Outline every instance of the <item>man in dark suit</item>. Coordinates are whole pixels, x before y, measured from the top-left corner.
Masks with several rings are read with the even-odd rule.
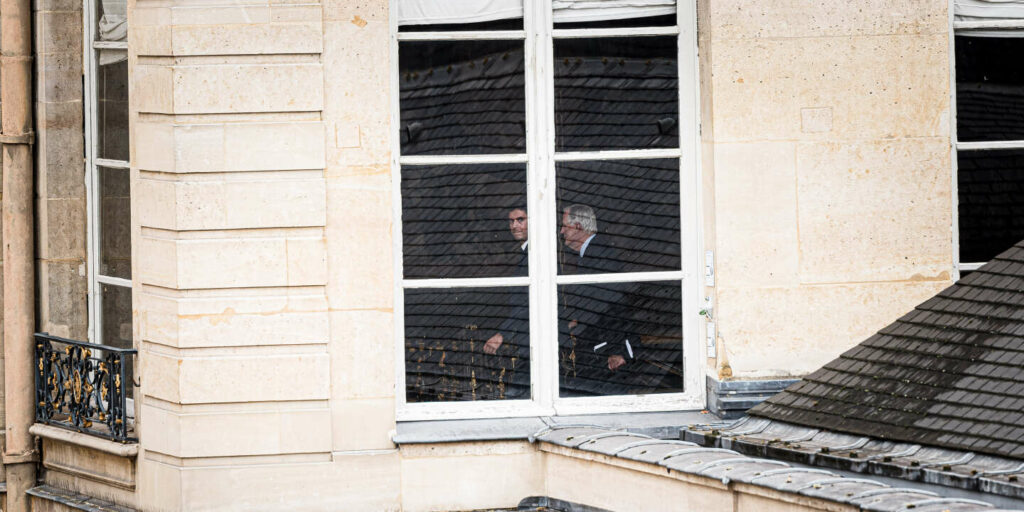
[[[561,354],[563,373],[562,388],[569,394],[607,394],[610,390],[604,385],[610,374],[624,366],[631,358],[630,349],[621,333],[617,311],[621,306],[622,294],[615,285],[579,285],[563,287],[562,297]],[[618,250],[599,236],[596,214],[591,207],[577,204],[564,208],[560,233],[569,251],[562,274],[589,274],[618,272],[622,266]]]
[[[482,349],[486,354],[495,355],[501,367],[515,370],[508,376],[506,392],[503,397],[511,399],[522,398],[529,398],[529,327],[528,306],[515,301],[510,301],[505,312],[507,316],[493,335],[488,338]],[[525,207],[514,207],[507,213],[509,231],[514,241],[514,245],[510,247],[506,257],[502,256],[503,264],[512,267],[511,274],[515,276],[528,276],[528,215]]]

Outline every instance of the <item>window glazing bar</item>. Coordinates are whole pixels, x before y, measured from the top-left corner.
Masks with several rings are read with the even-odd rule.
[[[93,41],[92,44],[92,48],[97,49],[106,49],[123,50],[127,51],[128,47],[127,41]]]
[[[679,34],[679,30],[677,26],[668,26],[664,27],[634,27],[612,28],[588,29],[553,29],[552,34],[553,38],[558,39],[591,38],[598,37],[628,37],[651,36],[670,36]]]
[[[674,148],[668,149],[652,149],[630,150],[579,152],[563,152],[554,154],[554,158],[555,162],[574,161],[620,160],[625,159],[648,159],[671,158],[678,158],[682,155],[680,149]]]
[[[399,163],[402,165],[437,165],[460,164],[525,163],[529,160],[527,154],[495,154],[493,155],[426,155],[404,156],[399,157]]]
[[[100,283],[127,288],[132,288],[132,282],[130,279],[126,279],[98,274],[96,276],[96,281]]]
[[[954,30],[989,29],[1006,29],[1008,30],[1024,28],[1024,19],[998,19],[994,20],[974,21],[954,21],[953,26]]]
[[[129,169],[131,165],[127,161],[107,159],[101,158],[95,158],[94,161],[95,165],[101,167],[113,168],[122,169]]]
[[[601,274],[587,274],[561,275],[556,277],[556,284],[561,285],[590,284],[616,283],[639,282],[666,281],[681,280],[685,277],[683,271],[662,271],[660,272],[636,272]]]
[[[503,287],[526,286],[530,284],[530,277],[496,277],[494,278],[451,278],[429,279],[406,279],[402,281],[403,288],[409,289],[420,288],[455,288],[478,287]]]

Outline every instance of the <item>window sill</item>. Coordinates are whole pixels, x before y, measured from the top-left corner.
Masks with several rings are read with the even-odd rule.
[[[392,441],[398,445],[480,441],[523,440],[544,429],[555,426],[583,425],[622,430],[661,439],[679,439],[680,429],[688,425],[714,423],[722,421],[715,415],[698,411],[681,411],[675,412],[623,413],[573,416],[446,420],[414,421],[398,422]]]
[[[139,447],[138,443],[123,443],[109,440],[45,424],[37,423],[30,426],[29,433],[44,438],[84,447],[104,453],[121,457],[132,458],[137,456]]]

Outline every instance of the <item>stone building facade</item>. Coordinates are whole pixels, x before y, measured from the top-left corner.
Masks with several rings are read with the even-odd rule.
[[[660,2],[674,22],[650,28],[650,34],[676,39],[679,95],[675,147],[646,155],[679,161],[679,266],[659,276],[676,287],[683,390],[661,395],[575,402],[558,394],[555,288],[576,283],[555,270],[560,209],[543,180],[558,158],[547,127],[526,120],[526,146],[541,144],[550,152],[527,151],[504,162],[530,167],[530,187],[522,192],[535,223],[530,267],[556,277],[511,278],[501,286],[540,287],[533,332],[550,332],[549,340],[532,339],[534,399],[518,404],[408,404],[405,298],[418,285],[402,275],[402,167],[463,161],[401,154],[410,127],[401,120],[400,46],[430,39],[399,28],[402,0],[350,0],[242,2],[38,0],[34,9],[35,223],[37,331],[134,350],[130,414],[137,442],[122,443],[37,425],[39,482],[141,510],[461,510],[515,505],[522,497],[563,494],[582,502],[601,494],[600,481],[573,481],[556,468],[593,464],[538,450],[521,436],[513,440],[448,439],[396,444],[396,432],[416,421],[616,413],[616,422],[645,411],[699,411],[708,402],[706,378],[715,383],[796,378],[818,367],[951,283],[959,274],[952,98],[952,6],[944,0],[876,0],[855,3],[717,0]],[[527,77],[555,73],[560,61],[550,53],[552,2],[526,2],[526,28],[482,27],[526,43]],[[630,479],[641,489],[663,485],[651,474],[616,467],[607,481]],[[623,36],[611,26],[557,26],[553,30],[597,30],[577,37]],[[527,105],[551,105],[543,85],[527,86]],[[68,510],[54,499],[36,496],[30,501],[41,510]],[[26,486],[8,483],[7,503],[20,503]],[[711,499],[692,481],[679,499]],[[759,507],[784,506],[785,496],[759,496]],[[612,507],[621,503],[607,496],[587,504]],[[556,123],[527,107],[531,119]],[[31,427],[6,423],[7,432]]]

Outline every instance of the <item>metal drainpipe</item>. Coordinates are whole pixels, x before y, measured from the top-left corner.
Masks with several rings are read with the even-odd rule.
[[[34,187],[33,162],[32,69],[31,0],[0,0],[0,146],[2,150],[2,223],[3,252],[3,327],[5,442],[2,459],[7,481],[7,511],[18,512],[30,510],[30,501],[26,491],[35,485],[37,456],[34,439],[28,431],[34,420],[34,381],[33,377],[35,312]]]

